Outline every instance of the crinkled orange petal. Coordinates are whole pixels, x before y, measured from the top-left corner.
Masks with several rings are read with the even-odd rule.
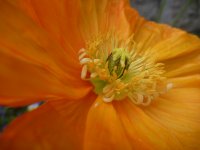
[[[189,54],[184,55],[180,57],[168,60],[169,61],[164,62],[165,64],[165,69],[166,71],[165,76],[169,77],[184,76],[196,74],[200,74],[200,47],[199,45],[199,49],[194,52],[193,52]]]
[[[160,97],[161,98],[156,99],[154,103],[148,107],[145,107],[144,110],[147,115],[165,128],[171,133],[175,136],[182,146],[182,149],[190,150],[191,149],[200,149],[199,141],[200,135],[200,80],[199,75],[192,75],[194,76],[189,76],[178,78],[169,79],[174,82],[174,88],[172,89],[168,92]]]
[[[138,24],[133,30],[135,40],[138,44],[138,48],[144,51],[151,51],[157,57],[157,61],[162,62],[165,64],[166,73],[164,74],[169,78],[168,81],[169,83],[173,83],[173,89],[161,96],[161,98],[156,99],[150,106],[142,108],[144,110],[143,112],[150,120],[147,124],[151,127],[153,123],[150,123],[151,120],[157,124],[153,128],[159,130],[161,126],[166,131],[160,131],[160,134],[166,138],[161,140],[169,144],[164,148],[156,139],[157,143],[152,144],[159,147],[155,148],[156,149],[200,149],[199,143],[198,139],[200,138],[200,116],[199,118],[200,110],[200,79],[199,75],[200,71],[200,40],[197,36],[189,34],[183,31],[164,25],[158,24],[139,18],[136,24]],[[152,138],[155,137],[150,133],[145,133]]]
[[[91,108],[90,109],[88,113],[86,125],[86,128],[84,140],[84,149],[87,150],[93,150],[95,149],[100,150],[104,149],[106,150],[115,149],[115,150],[124,148],[125,149],[131,149],[131,144],[130,144],[126,135],[123,130],[123,126],[122,126],[114,108],[111,103],[105,103],[103,102],[101,97],[98,97]]]
[[[81,36],[79,27],[80,21],[80,1],[78,0],[73,1],[65,0],[59,1],[55,0],[51,0],[51,2],[48,0],[19,0],[15,0],[19,3],[17,3],[18,7],[22,8],[33,20],[45,30],[57,41],[65,48],[65,50],[69,52],[67,45],[69,45],[73,48],[72,52],[73,51],[77,52],[82,46],[83,48],[83,39]]]
[[[138,47],[137,48],[143,50],[141,51],[146,51],[148,50],[152,52],[157,57],[157,61],[162,61],[174,58],[188,54],[195,51],[199,51],[200,47],[200,40],[197,36],[187,33],[186,32],[179,29],[174,28],[167,25],[159,24],[154,22],[148,21],[142,18],[138,18],[137,20],[132,23],[131,22],[132,18],[128,21],[135,26],[137,27],[132,31],[134,35],[134,39],[138,45]]]
[[[174,136],[169,138],[175,141],[177,145],[173,145],[173,142],[170,140],[161,140],[169,144],[169,149],[200,149],[198,140],[200,137],[200,116],[199,118],[200,110],[200,84],[199,80],[200,66],[199,62],[200,60],[200,39],[183,31],[164,25],[156,24],[152,22],[148,22],[143,20],[142,24],[139,28],[135,35],[135,39],[140,43],[139,47],[142,50],[149,50],[155,53],[157,60],[163,62],[165,66],[166,71],[165,76],[169,77],[168,82],[173,84],[173,88],[168,92],[157,99],[149,106],[143,108],[144,112],[151,120],[155,122],[166,130],[165,132],[159,132],[167,138],[169,135]],[[156,149],[166,149],[168,148],[163,148],[157,143],[152,144],[159,147]],[[157,125],[155,129],[160,129]],[[153,124],[149,122],[150,126]]]
[[[1,20],[0,33],[0,44],[2,51],[14,56],[33,63],[37,63],[41,65],[45,65],[47,69],[48,68],[53,70],[59,74],[68,72],[74,74],[72,75],[80,76],[80,69],[81,67],[78,60],[78,55],[72,51],[72,48],[68,45],[67,47],[68,51],[66,52],[62,46],[52,38],[41,28],[37,25],[19,9],[4,0],[1,4],[1,12],[0,16]]]
[[[129,23],[134,25],[136,27],[131,30],[131,31],[134,35],[134,39],[137,44],[137,49],[143,51],[148,51],[152,52],[152,53],[158,62],[162,62],[165,64],[166,74],[167,77],[171,77],[183,75],[186,75],[200,72],[200,38],[194,35],[187,33],[186,32],[179,29],[174,28],[167,25],[160,24],[146,20],[139,16],[136,20],[132,20],[135,18],[130,16]]]
[[[126,37],[130,34],[130,30],[129,23],[126,16],[125,12],[125,8],[130,7],[127,1],[125,0],[100,0],[102,1],[96,0],[80,0],[81,10],[81,24],[80,24],[83,37],[86,39],[88,39],[97,34],[102,34],[110,32],[116,32],[120,34],[120,38],[122,38]],[[135,11],[135,17],[138,17],[138,15]]]
[[[39,150],[37,149],[45,150],[82,150],[83,143],[82,145],[85,128],[85,123],[89,109],[92,103],[96,96],[90,94],[84,101],[83,99],[76,101],[72,101],[64,99],[61,100],[51,101],[44,104],[37,109],[31,112],[26,113],[15,120],[8,126],[6,128],[3,133],[0,137],[0,150]]]
[[[126,133],[126,128],[123,123],[122,125],[121,119],[123,119],[118,116],[119,115],[112,104],[113,103],[107,103],[103,102],[101,97],[98,97],[96,101],[93,104],[88,113],[86,125],[86,128],[84,140],[84,149],[87,150],[119,150],[123,149],[127,150],[138,149],[150,149],[150,147],[148,147],[148,143],[139,139],[134,130],[132,130],[131,135],[128,133]],[[135,113],[131,115],[134,117]],[[129,127],[132,128],[133,126]]]
[[[52,35],[57,41],[61,42],[64,47],[68,43],[74,48],[75,52],[85,45],[84,44],[83,41],[99,33],[103,33],[114,30],[118,31],[120,30],[121,35],[129,35],[129,25],[124,11],[126,7],[130,7],[127,1],[123,0],[117,0],[119,1],[111,0],[79,0],[71,1],[65,0],[61,1],[53,0],[50,2],[47,0],[39,1],[41,0],[16,0],[17,4],[16,5],[23,9],[33,20]]]
[[[0,80],[1,84],[0,93],[0,104],[10,106],[17,106],[26,105],[37,101],[53,99],[57,97],[68,97],[72,99],[78,99],[85,96],[91,89],[91,87],[83,88],[77,84],[74,83],[73,87],[66,84],[61,79],[57,77],[47,69],[40,66],[31,64],[15,58],[7,55],[0,52]],[[67,82],[70,83],[70,81]]]
[[[195,88],[200,86],[200,74],[194,74],[192,75],[180,77],[176,77],[167,79],[168,84],[169,83],[173,83],[173,87],[175,88],[179,88],[184,87],[191,88],[191,87]]]
[[[174,90],[173,93],[173,97],[171,94],[168,99],[162,98],[158,99],[156,104],[151,107],[147,108],[146,107],[146,112],[150,117],[163,126],[176,137],[181,144],[183,149],[200,149],[199,145],[200,131],[200,119],[199,115],[200,105],[200,89],[189,89],[185,89]],[[183,92],[187,93],[183,95]],[[171,93],[169,92],[168,96]]]
[[[124,131],[128,137],[132,140],[135,138],[138,140],[138,145],[141,141],[141,146],[143,144],[142,143],[148,145],[149,150],[150,149],[156,150],[167,149],[181,149],[181,144],[176,137],[173,132],[172,132],[166,128],[161,124],[150,117],[139,107],[134,104],[129,100],[123,100],[125,101],[117,102],[115,105],[116,110],[119,117],[124,128]],[[144,150],[148,148],[138,148]]]
[[[2,87],[0,90],[0,105],[20,105],[30,103],[37,100],[43,100],[47,97],[62,96],[68,97],[76,99],[84,96],[89,91],[90,87],[86,82],[80,79],[80,74],[81,68],[79,64],[78,59],[74,59],[76,54],[71,55],[70,51],[71,51],[69,46],[69,53],[66,53],[66,51],[42,29],[39,27],[21,11],[16,7],[10,3],[6,1],[0,1],[0,58],[1,56],[0,63],[0,82],[2,83]]]

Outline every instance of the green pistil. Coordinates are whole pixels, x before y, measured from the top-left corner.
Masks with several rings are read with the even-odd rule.
[[[121,78],[123,75],[125,71],[126,70],[127,70],[130,64],[129,63],[129,53],[125,51],[125,50],[121,48],[116,48],[118,49],[114,49],[110,55],[109,55],[107,59],[108,63],[108,69],[110,73],[110,75],[113,75],[115,73],[117,76],[117,78]]]

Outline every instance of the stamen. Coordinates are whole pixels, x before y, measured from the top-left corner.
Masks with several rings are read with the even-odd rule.
[[[81,48],[78,53],[79,54],[80,54],[86,51],[84,48]]]
[[[88,54],[85,52],[81,53],[79,56],[79,60],[81,60]]]
[[[87,65],[84,65],[81,72],[81,79],[86,79],[87,73]]]
[[[95,71],[95,73],[91,73],[90,77],[93,78],[94,78],[98,75]]]
[[[108,34],[104,35],[101,35],[94,38],[87,42],[86,48],[79,49],[79,59],[80,63],[83,67],[81,73],[81,78],[85,80],[88,73],[88,78],[94,86],[95,92],[103,97],[103,102],[111,102],[114,100],[122,100],[128,97],[134,104],[139,105],[147,106],[156,98],[160,95],[165,93],[173,87],[173,83],[165,84],[164,69],[164,64],[160,63],[156,63],[156,58],[154,54],[150,53],[152,50],[150,48],[144,52],[142,49],[143,45],[134,41],[134,36],[132,36],[126,40],[122,40],[113,34]]]
[[[101,61],[98,59],[94,59],[94,63],[97,63]]]
[[[128,96],[133,103],[137,105],[141,104],[142,103],[141,98],[139,101],[136,96],[135,98],[132,94],[130,94],[129,92]]]
[[[110,97],[103,97],[103,101],[106,102],[112,102],[115,96],[114,94]]]
[[[137,94],[138,99],[137,100],[140,105],[142,103],[144,98],[142,94]]]
[[[151,100],[152,102],[151,97],[147,97],[147,101],[142,103],[140,103],[144,106],[148,106],[151,102]]]
[[[107,93],[109,91],[113,88],[113,84],[112,86],[111,84],[106,86],[103,88],[103,93]]]
[[[80,60],[80,64],[83,65],[87,63],[93,61],[89,58],[84,58]]]

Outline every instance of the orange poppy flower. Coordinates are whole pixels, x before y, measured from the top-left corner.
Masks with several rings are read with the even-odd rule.
[[[138,15],[136,11],[129,6],[129,2],[125,0],[26,0],[0,0],[0,80],[1,84],[0,93],[0,104],[6,106],[21,106],[44,100],[44,104],[37,109],[20,116],[9,125],[0,136],[0,150],[7,150],[82,150],[128,150],[136,149],[140,150],[187,149],[199,149],[200,127],[200,38],[175,28],[148,21]]]

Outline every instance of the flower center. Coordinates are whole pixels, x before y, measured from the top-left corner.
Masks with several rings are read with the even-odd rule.
[[[172,83],[165,84],[165,77],[163,76],[164,70],[164,65],[161,63],[156,63],[155,57],[149,50],[143,51],[138,48],[138,44],[134,41],[132,36],[126,40],[121,40],[111,33],[106,35],[100,35],[92,39],[86,44],[86,48],[82,48],[79,52],[79,56],[80,64],[83,65],[81,74],[81,78],[85,80],[90,80],[94,86],[94,90],[97,94],[102,95],[105,102],[110,102],[114,100],[122,100],[128,98],[134,103],[138,105],[149,105],[152,100],[153,100],[161,94],[173,87]]]
[[[110,73],[110,75],[114,75],[114,74],[116,75],[118,79],[123,76],[123,75],[126,69],[127,71],[130,64],[129,63],[129,53],[127,53],[124,49],[120,48],[115,48],[117,49],[114,49],[108,57],[107,59],[108,65],[108,69]]]

